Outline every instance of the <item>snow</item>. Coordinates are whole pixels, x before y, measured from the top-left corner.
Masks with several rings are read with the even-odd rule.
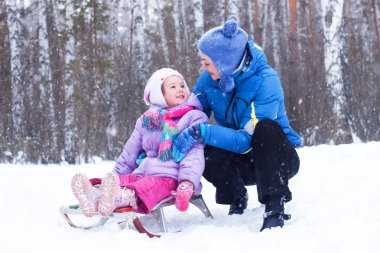
[[[113,162],[99,162],[95,164],[75,165],[20,165],[0,164],[0,199],[1,203],[0,216],[0,252],[143,252],[263,252],[335,252],[380,252],[380,191],[379,187],[380,177],[378,152],[380,148],[380,142],[370,142],[336,146],[324,145],[299,149],[301,164],[300,173],[290,181],[294,199],[286,205],[287,212],[293,216],[283,229],[273,229],[259,233],[262,222],[263,207],[257,201],[255,186],[248,187],[250,197],[248,210],[241,216],[227,216],[228,206],[217,205],[214,200],[214,187],[205,180],[203,195],[215,219],[206,219],[200,211],[192,206],[187,213],[180,213],[170,206],[165,209],[170,232],[159,238],[151,239],[130,229],[121,230],[116,223],[108,223],[102,227],[86,231],[71,228],[58,213],[58,208],[62,205],[68,205],[76,202],[70,190],[70,179],[76,172],[84,172],[90,177],[100,177],[113,168]],[[176,233],[177,228],[183,231]],[[76,217],[80,219],[88,219],[83,217]]]

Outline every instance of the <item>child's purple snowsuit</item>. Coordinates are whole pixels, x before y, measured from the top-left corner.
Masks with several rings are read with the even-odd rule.
[[[142,127],[141,120],[141,116],[137,121],[133,133],[126,143],[120,156],[116,161],[114,172],[119,175],[132,174],[140,178],[151,176],[155,176],[175,179],[177,183],[186,180],[190,181],[194,186],[195,194],[200,194],[202,186],[200,182],[203,174],[205,161],[203,149],[204,145],[199,144],[192,147],[192,148],[181,162],[177,163],[171,160],[165,162],[160,160],[158,156],[158,152],[162,131],[150,131]],[[169,184],[159,184],[153,185],[139,184],[133,187],[141,200],[149,210],[162,199],[170,195],[170,190],[175,190],[177,185]],[[195,95],[191,94],[187,102],[181,105],[187,105],[194,106],[196,109],[190,111],[180,118],[174,119],[178,127],[178,133],[192,125],[201,123],[208,122],[208,117],[202,111],[202,107],[199,101]],[[161,199],[153,198],[154,194],[146,193],[149,191],[168,192],[167,196],[160,196]],[[138,166],[136,161],[142,151],[145,151],[147,155]],[[138,192],[145,192],[144,196],[139,196]],[[168,187],[171,189],[159,189],[163,187]],[[123,179],[120,186],[124,187],[127,185],[122,185]]]

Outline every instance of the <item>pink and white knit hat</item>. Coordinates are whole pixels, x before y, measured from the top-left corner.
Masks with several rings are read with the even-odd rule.
[[[168,107],[166,101],[162,92],[162,85],[166,78],[170,77],[171,76],[177,76],[181,78],[185,84],[188,93],[190,92],[185,80],[184,79],[182,75],[177,71],[170,68],[162,68],[153,73],[146,85],[144,91],[144,101],[148,106],[155,105],[162,108],[167,107]]]

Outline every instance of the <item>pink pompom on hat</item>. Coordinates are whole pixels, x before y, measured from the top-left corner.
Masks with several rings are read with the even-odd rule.
[[[188,92],[189,93],[190,93],[189,89],[182,75],[177,71],[170,68],[162,68],[153,73],[146,85],[144,91],[144,102],[149,106],[153,105],[157,106],[161,108],[168,107],[162,91],[162,85],[166,79],[167,78],[171,76],[176,76],[180,77],[183,81],[185,85]]]

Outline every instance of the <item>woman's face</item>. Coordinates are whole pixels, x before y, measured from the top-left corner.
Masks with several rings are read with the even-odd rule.
[[[201,59],[201,70],[206,70],[210,75],[213,80],[218,80],[222,77],[221,76],[217,69],[208,56],[207,56],[201,52],[199,52],[199,55]]]
[[[189,96],[187,87],[184,81],[178,76],[171,76],[167,78],[166,78],[162,86],[163,90],[163,94],[166,101],[167,105],[171,107],[179,105],[183,103],[187,100]]]

